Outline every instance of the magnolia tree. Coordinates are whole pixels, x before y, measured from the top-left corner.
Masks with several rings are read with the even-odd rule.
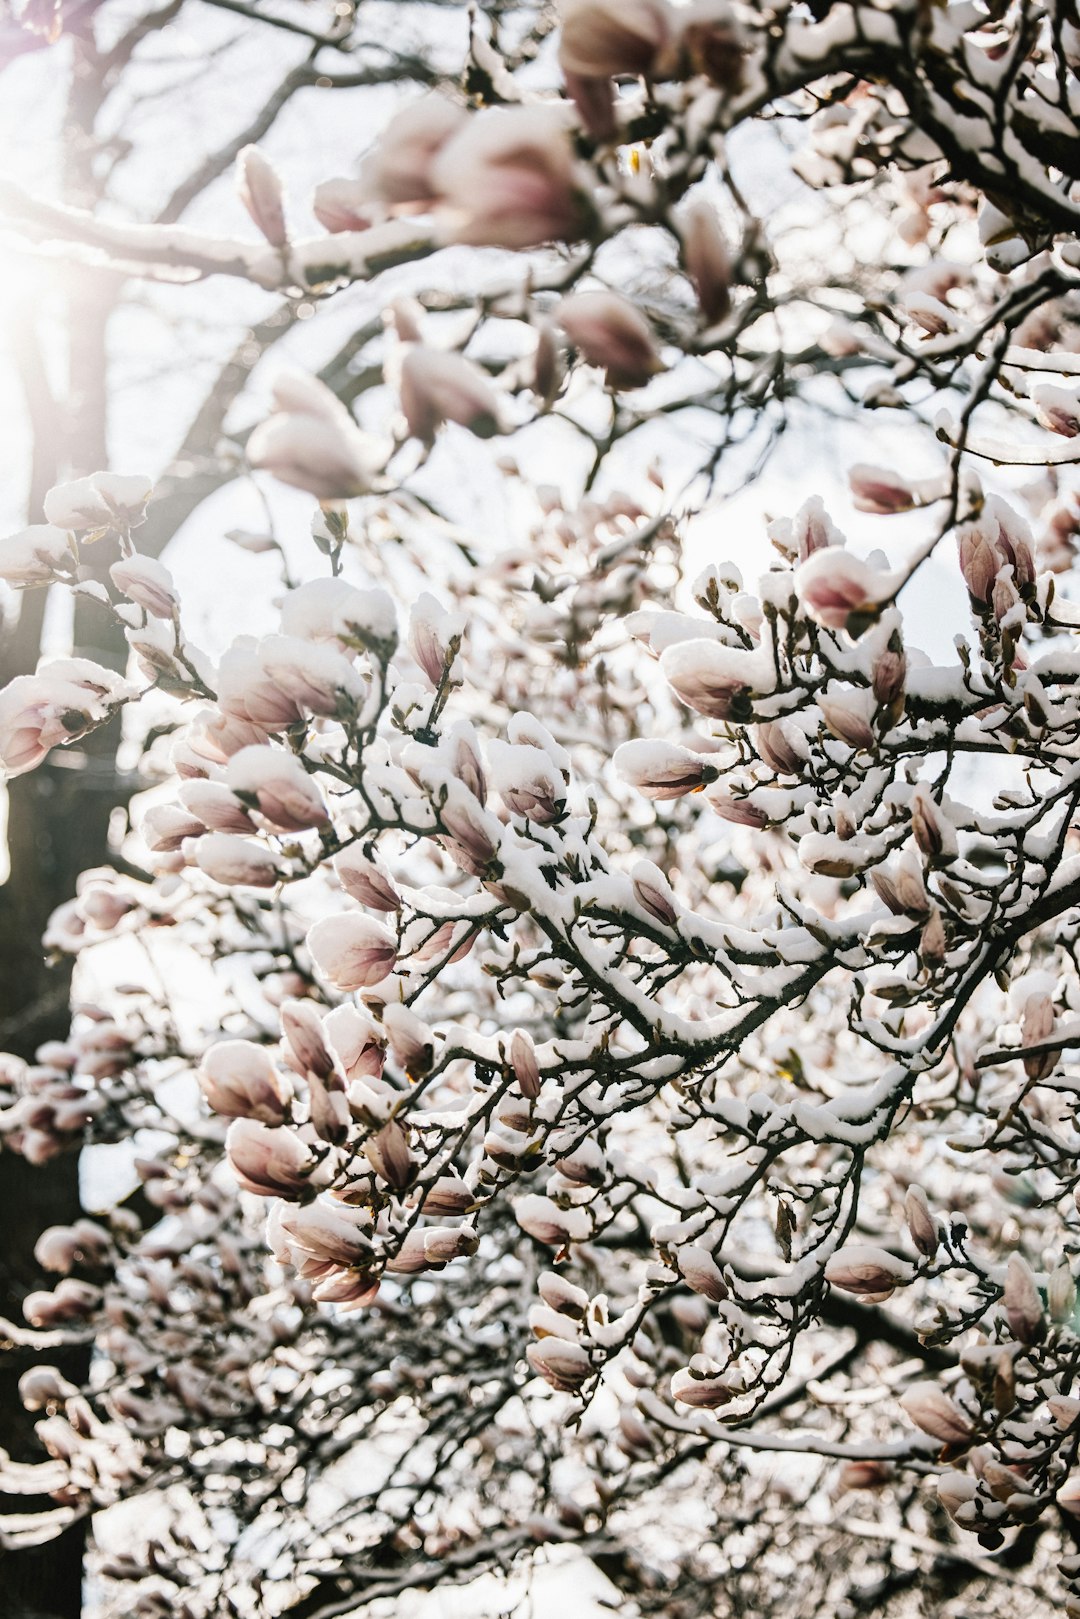
[[[121,626],[132,656],[123,676],[81,656],[52,659],[0,692],[0,755],[15,776],[123,712],[147,791],[109,865],[88,871],[48,926],[46,949],[78,960],[70,1035],[4,1067],[3,1147],[39,1165],[86,1145],[127,1146],[139,1193],[40,1237],[36,1257],[50,1276],[4,1333],[33,1363],[19,1385],[48,1458],[7,1460],[3,1489],[52,1496],[48,1511],[6,1519],[8,1543],[45,1538],[95,1514],[94,1612],[327,1619],[557,1556],[590,1559],[640,1614],[902,1613],[970,1608],[1080,1613],[1080,1322],[1076,1302],[1078,1153],[1080,713],[1069,576],[1077,527],[1080,32],[1069,7],[572,3],[557,16],[510,11],[472,22],[460,80],[404,102],[346,179],[328,175],[311,200],[322,235],[294,232],[277,169],[253,146],[238,154],[238,194],[260,238],[106,219],[4,186],[10,230],[141,279],[229,277],[321,307],[360,281],[376,289],[386,320],[360,334],[338,385],[279,369],[270,413],[223,449],[223,465],[314,496],[310,538],[246,530],[233,538],[282,560],[278,626],[205,654],[168,568],[139,543],[156,512],[149,479],[105,471],[50,489],[37,522],[0,546],[5,581],[93,598]],[[875,407],[927,442],[915,472],[852,464],[849,490],[888,551],[849,551],[806,465],[797,509],[769,524],[774,560],[755,584],[701,544],[732,456],[761,469],[800,394],[822,420]],[[494,539],[448,520],[430,490],[469,436],[488,441],[508,528]],[[952,569],[968,599],[944,658],[920,650],[904,617],[907,586],[924,566]],[[749,124],[805,187],[795,222],[754,194]],[[586,446],[581,487],[550,478],[552,442]],[[81,1386],[51,1363],[72,1342],[94,1347]],[[319,52],[330,47],[304,12],[289,22]]]

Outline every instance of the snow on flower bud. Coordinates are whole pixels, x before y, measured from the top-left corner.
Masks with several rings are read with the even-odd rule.
[[[146,556],[137,555],[120,559],[109,568],[110,578],[117,589],[153,617],[169,620],[174,618],[179,606],[179,598],[170,572],[157,560]]]
[[[34,676],[17,676],[0,693],[0,765],[10,777],[35,768],[53,747],[70,743],[106,721],[114,711],[134,693],[132,688],[113,672],[85,658],[66,658],[40,664]]]
[[[293,372],[279,376],[273,388],[274,412],[254,429],[247,443],[247,458],[252,467],[268,471],[285,483],[306,491],[323,502],[346,499],[369,491],[377,470],[373,445],[329,388],[313,377]]]
[[[342,991],[352,991],[376,985],[389,975],[396,963],[397,946],[393,935],[381,924],[366,916],[343,913],[322,918],[313,925],[307,934],[307,945],[317,968],[329,982]]]
[[[327,824],[328,816],[321,794],[299,758],[277,747],[264,744],[249,746],[238,751],[229,761],[225,771],[225,782],[241,801],[252,805],[276,831],[298,832]]]
[[[561,1248],[569,1242],[585,1241],[592,1233],[592,1223],[585,1209],[575,1206],[560,1208],[551,1198],[537,1194],[528,1194],[516,1200],[514,1211],[518,1224],[531,1236],[545,1245]]]
[[[671,1395],[680,1403],[703,1409],[716,1409],[729,1404],[733,1396],[733,1390],[729,1383],[721,1377],[704,1375],[689,1366],[675,1372],[671,1379]]]
[[[1002,564],[1001,558],[994,546],[984,523],[980,520],[960,526],[957,532],[957,541],[961,573],[973,602],[985,605],[990,601],[996,576]]]
[[[633,894],[636,901],[647,913],[664,926],[675,926],[679,913],[673,893],[664,875],[652,862],[643,860],[636,863],[630,874]]]
[[[679,1271],[690,1288],[696,1293],[714,1302],[720,1302],[728,1297],[728,1289],[718,1265],[710,1252],[704,1248],[694,1244],[679,1248],[676,1257]]]
[[[464,635],[464,622],[460,615],[448,612],[430,593],[422,592],[409,616],[408,650],[433,687],[438,687],[445,677]]]
[[[273,166],[256,145],[247,145],[238,153],[236,179],[239,198],[257,227],[271,246],[279,249],[285,246],[288,239],[283,207],[284,197],[282,182]]]
[[[872,689],[876,702],[882,707],[890,710],[890,718],[897,719],[902,711],[907,672],[907,660],[903,645],[897,634],[890,636],[888,645],[875,661],[872,672]]]
[[[831,1255],[825,1266],[825,1278],[831,1285],[873,1302],[888,1298],[896,1287],[906,1285],[914,1278],[914,1270],[910,1263],[874,1246],[854,1244],[846,1246]]]
[[[365,854],[355,843],[337,855],[333,862],[334,870],[342,887],[351,898],[370,908],[387,914],[400,912],[402,900],[389,874],[378,860]]]
[[[660,658],[661,670],[678,697],[689,707],[708,717],[743,724],[752,717],[752,695],[767,693],[773,689],[775,677],[771,656],[727,647],[707,638],[676,642],[666,648]]]
[[[315,1005],[306,1000],[287,1000],[281,1003],[280,1012],[285,1062],[304,1078],[311,1072],[324,1079],[333,1071],[334,1063],[327,1044],[325,1025]]]
[[[368,196],[363,185],[358,181],[342,178],[334,178],[322,182],[316,186],[312,199],[312,212],[320,224],[332,234],[367,230],[372,222]]]
[[[706,758],[676,744],[645,738],[622,743],[615,751],[613,762],[620,777],[648,797],[658,801],[665,801],[701,791],[704,787],[718,778],[719,772]]]
[[[416,1081],[426,1076],[432,1068],[434,1057],[434,1037],[428,1024],[410,1008],[398,1003],[390,1002],[382,1010],[382,1021],[394,1056],[410,1080]]]
[[[870,694],[863,689],[843,689],[818,698],[818,705],[826,725],[836,738],[855,750],[870,750],[874,744],[874,732],[871,722],[872,702]]]
[[[576,242],[586,233],[591,214],[584,178],[577,168],[564,109],[557,105],[495,107],[470,116],[440,150],[432,166],[432,180],[442,200],[447,239],[460,243],[522,250],[551,242]]]
[[[694,287],[702,313],[710,323],[717,323],[729,312],[731,300],[730,295],[731,268],[730,251],[715,208],[703,198],[693,198],[682,210],[678,222],[686,271]]]
[[[673,13],[665,0],[562,0],[559,10],[559,63],[564,73],[590,78],[606,78],[616,76],[648,76],[673,35]]]
[[[798,730],[782,721],[764,723],[754,728],[753,737],[762,761],[779,775],[800,775],[805,763],[805,744]]]
[[[1045,1325],[1042,1302],[1034,1277],[1028,1264],[1020,1254],[1014,1252],[1008,1260],[1003,1293],[1003,1303],[1011,1334],[1021,1343],[1032,1344],[1042,1336]]]
[[[967,1446],[974,1434],[969,1420],[954,1403],[934,1382],[922,1382],[910,1388],[900,1400],[901,1407],[914,1425],[933,1438],[949,1446]]]
[[[839,546],[829,546],[813,553],[796,571],[793,582],[796,595],[811,618],[831,630],[847,630],[854,638],[861,634],[891,599],[898,582],[895,574],[880,572]]]
[[[405,1132],[395,1120],[391,1120],[376,1133],[368,1138],[364,1145],[364,1151],[373,1169],[389,1185],[398,1190],[404,1189],[412,1178],[413,1162]]]
[[[1057,1322],[1073,1322],[1077,1300],[1077,1290],[1071,1267],[1068,1260],[1062,1259],[1050,1274],[1048,1282],[1047,1298],[1048,1308],[1052,1319]]]
[[[555,1389],[564,1392],[576,1392],[592,1374],[592,1366],[587,1352],[581,1345],[553,1336],[549,1336],[537,1342],[529,1344],[526,1350],[526,1356],[532,1369]]]
[[[247,810],[234,793],[221,782],[196,778],[186,781],[180,788],[179,796],[182,807],[199,819],[208,830],[239,833],[254,832],[255,826]]]
[[[1031,388],[1031,397],[1038,419],[1043,426],[1056,433],[1071,438],[1080,434],[1080,395],[1074,390],[1068,390],[1056,385],[1045,383]]]
[[[51,583],[59,572],[69,572],[75,563],[68,532],[48,524],[38,524],[0,540],[0,581],[17,588]]]
[[[432,177],[433,164],[441,149],[466,121],[465,109],[442,95],[430,94],[404,108],[393,117],[382,134],[374,151],[363,163],[358,184],[362,195],[394,209],[410,209],[434,202],[441,191]]]
[[[289,1115],[289,1090],[265,1048],[243,1039],[218,1042],[205,1053],[198,1074],[200,1088],[210,1107],[222,1115],[252,1118],[269,1125],[281,1125]]]
[[[194,851],[195,862],[202,871],[213,880],[225,886],[271,887],[278,881],[279,873],[275,859],[270,850],[252,840],[226,833],[211,832],[196,839]]]
[[[148,478],[101,472],[50,489],[44,497],[44,513],[50,525],[70,531],[102,530],[114,527],[128,529],[142,523],[153,486]]]
[[[889,470],[859,463],[849,469],[849,482],[854,503],[857,509],[864,512],[885,515],[911,511],[919,502],[919,493],[911,483]]]
[[[242,1189],[259,1196],[292,1198],[306,1189],[315,1161],[307,1148],[292,1130],[282,1127],[272,1127],[253,1118],[235,1118],[226,1135],[226,1153],[230,1166]]]
[[[546,825],[558,820],[565,808],[565,787],[562,777],[553,760],[544,750],[530,744],[516,744],[493,740],[488,747],[488,757],[493,785],[512,814]]]
[[[1053,1034],[1055,1023],[1055,1011],[1052,997],[1044,991],[1037,991],[1028,995],[1024,1001],[1021,1022],[1021,1044],[1026,1047],[1038,1046],[1049,1040]],[[1045,1078],[1053,1071],[1058,1059],[1058,1052],[1052,1051],[1024,1057],[1024,1071],[1029,1078],[1036,1080]]]
[[[949,1516],[955,1519],[964,1507],[973,1502],[978,1492],[977,1480],[969,1474],[955,1470],[949,1470],[940,1475],[937,1481],[937,1492],[939,1501]]]
[[[442,1265],[460,1257],[468,1257],[476,1252],[479,1240],[476,1231],[468,1226],[444,1227],[437,1226],[425,1228],[421,1231],[425,1261],[432,1265]]]
[[[939,1236],[936,1223],[931,1213],[925,1193],[921,1187],[913,1185],[906,1194],[904,1206],[905,1220],[914,1245],[921,1255],[931,1259],[935,1256],[939,1245]]]
[[[530,1101],[536,1099],[541,1094],[541,1077],[531,1036],[525,1030],[516,1030],[511,1038],[510,1051],[510,1059],[521,1095]]]
[[[589,291],[572,294],[562,300],[555,310],[555,320],[587,363],[604,370],[606,384],[612,389],[631,389],[641,387],[664,368],[649,324],[639,310],[621,294],[605,291]]]
[[[910,806],[912,829],[916,844],[926,857],[932,861],[951,858],[957,851],[956,833],[944,810],[936,803],[928,787],[920,782],[913,791]]]
[[[440,350],[421,344],[409,346],[402,361],[399,384],[400,403],[410,435],[431,444],[438,428],[448,422],[465,427],[481,438],[491,437],[499,431],[500,400],[487,376],[476,364],[459,353]]]

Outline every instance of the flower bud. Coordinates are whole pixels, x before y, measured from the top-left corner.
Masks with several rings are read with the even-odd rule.
[[[573,293],[561,301],[555,312],[556,321],[586,362],[604,370],[607,386],[615,390],[641,388],[664,367],[647,320],[630,301],[618,294],[604,291]]]
[[[319,971],[339,990],[350,991],[372,987],[387,977],[396,964],[397,946],[394,938],[387,928],[370,918],[349,913],[324,917],[313,925],[307,934],[307,946]]]
[[[241,150],[237,159],[237,188],[240,199],[253,221],[271,246],[279,249],[285,246],[288,240],[284,216],[282,183],[274,168],[256,146],[248,145]]]
[[[561,1392],[576,1392],[593,1372],[587,1351],[580,1345],[555,1337],[548,1337],[538,1342],[529,1344],[526,1350],[526,1356],[532,1369],[553,1387]]]
[[[825,1266],[825,1278],[831,1285],[865,1298],[875,1301],[888,1297],[896,1287],[905,1285],[913,1279],[914,1269],[908,1262],[896,1257],[884,1250],[870,1245],[848,1245],[831,1255]]]
[[[912,1387],[900,1400],[900,1405],[912,1422],[925,1433],[949,1446],[966,1446],[972,1439],[973,1431],[968,1420],[950,1398],[935,1383],[923,1382]]]
[[[1020,1254],[1014,1252],[1008,1260],[1003,1295],[1003,1303],[1011,1334],[1021,1343],[1032,1344],[1042,1337],[1045,1328],[1042,1301],[1030,1267]]]
[[[289,1090],[265,1048],[245,1040],[230,1040],[216,1043],[204,1055],[198,1074],[200,1088],[211,1108],[222,1115],[252,1118],[270,1125],[281,1125],[289,1115]]]
[[[918,1186],[911,1186],[908,1191],[905,1200],[904,1209],[907,1226],[916,1249],[927,1258],[933,1259],[939,1246],[939,1236],[936,1223],[930,1211],[925,1192]]]
[[[272,887],[278,880],[279,874],[275,858],[267,848],[248,839],[226,833],[212,832],[197,838],[194,851],[196,865],[213,880],[225,886]]]
[[[110,577],[116,588],[153,617],[171,621],[179,609],[179,598],[170,572],[157,560],[146,556],[137,555],[123,558],[110,566]]]
[[[530,1101],[536,1099],[541,1094],[541,1077],[531,1036],[525,1030],[517,1029],[512,1035],[510,1047],[510,1059],[521,1095]]]
[[[253,1118],[235,1118],[226,1135],[226,1154],[234,1174],[242,1189],[259,1196],[292,1198],[305,1189],[316,1161],[292,1129],[281,1127],[271,1127]]]
[[[620,777],[648,797],[658,801],[665,801],[701,791],[706,785],[716,780],[720,772],[704,757],[678,745],[651,739],[636,739],[620,745],[615,751],[613,762]]]

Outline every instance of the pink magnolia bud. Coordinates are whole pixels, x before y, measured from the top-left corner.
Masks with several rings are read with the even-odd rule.
[[[561,1392],[576,1392],[592,1374],[592,1366],[587,1352],[581,1345],[551,1336],[527,1346],[526,1356],[532,1369],[553,1387]]]
[[[550,1198],[536,1194],[529,1194],[518,1199],[513,1208],[519,1226],[538,1241],[549,1246],[561,1248],[571,1241],[585,1241],[592,1233],[592,1223],[585,1209],[577,1206],[561,1208]]]
[[[198,1076],[200,1088],[211,1108],[226,1116],[253,1118],[269,1125],[281,1125],[289,1115],[289,1088],[271,1060],[266,1048],[244,1040],[228,1040],[212,1046],[203,1057]]]
[[[410,209],[434,202],[441,192],[432,175],[433,164],[441,149],[466,121],[465,109],[441,95],[431,93],[403,108],[387,125],[374,152],[363,164],[359,183],[362,194],[395,209]]]
[[[51,583],[62,572],[69,572],[75,565],[69,534],[60,528],[42,524],[29,527],[0,541],[0,580],[16,588]]]
[[[370,1217],[366,1210],[346,1207],[336,1201],[321,1198],[300,1208],[278,1207],[274,1216],[280,1232],[286,1236],[290,1248],[298,1252],[290,1260],[303,1256],[319,1265],[328,1264],[351,1268],[362,1266],[371,1259],[372,1249],[369,1237]],[[313,1274],[315,1268],[302,1263],[302,1273]]]
[[[940,1475],[937,1481],[937,1490],[938,1500],[949,1516],[955,1519],[975,1500],[978,1492],[977,1480],[967,1473],[951,1470]]]
[[[550,242],[576,242],[587,232],[591,211],[582,176],[578,172],[564,112],[559,105],[499,107],[471,115],[439,152],[430,174],[441,197],[448,239],[465,244],[524,250]]]
[[[337,501],[369,491],[376,471],[373,446],[329,388],[315,378],[296,373],[279,376],[274,387],[274,413],[255,428],[247,443],[247,457],[251,467],[267,470],[284,483],[306,490],[322,501]]]
[[[818,698],[818,706],[827,727],[839,740],[856,750],[871,750],[875,741],[871,718],[872,703],[870,694],[862,689],[836,691],[827,696]]]
[[[179,805],[173,804],[154,805],[143,817],[140,830],[149,850],[156,852],[169,852],[179,850],[185,839],[198,837],[206,830],[203,821]]]
[[[309,1000],[288,1000],[281,1003],[280,1014],[283,1039],[285,1047],[283,1055],[289,1066],[302,1076],[314,1073],[323,1078],[329,1077],[335,1066],[327,1044],[324,1024],[317,1009]]]
[[[459,721],[452,728],[448,735],[450,761],[453,772],[477,802],[483,805],[487,797],[487,785],[483,762],[475,732],[467,721]]]
[[[510,1046],[510,1060],[522,1096],[530,1100],[535,1100],[541,1094],[541,1077],[531,1036],[526,1031],[518,1029],[513,1033]]]
[[[422,1207],[425,1214],[434,1217],[456,1217],[467,1213],[475,1206],[475,1197],[465,1181],[455,1175],[440,1176],[422,1195]]]
[[[593,78],[620,76],[650,76],[653,66],[671,39],[674,25],[670,7],[662,0],[563,0],[560,9],[559,63],[564,73]]]
[[[1045,1327],[1042,1301],[1030,1267],[1020,1254],[1013,1253],[1008,1260],[1003,1295],[1003,1304],[1011,1333],[1021,1343],[1032,1344],[1042,1337]]]
[[[671,1391],[673,1398],[683,1404],[702,1409],[716,1409],[729,1404],[733,1396],[733,1390],[730,1384],[720,1376],[707,1376],[688,1367],[675,1372],[671,1379]]]
[[[752,716],[752,698],[755,693],[766,693],[772,689],[775,679],[770,658],[764,660],[759,651],[751,652],[726,647],[713,640],[702,639],[678,642],[666,648],[660,659],[661,670],[678,697],[689,707],[711,718],[745,724]]]
[[[907,676],[907,658],[898,636],[893,635],[886,648],[875,661],[872,673],[872,689],[876,702],[884,708],[891,709],[902,702]]]
[[[859,511],[885,515],[909,511],[918,504],[918,493],[910,483],[889,470],[864,464],[851,466],[848,477],[854,503]]]
[[[126,530],[144,521],[146,505],[153,491],[152,481],[143,477],[99,472],[87,477],[52,488],[44,497],[44,511],[48,522],[58,528],[76,531],[116,528]]]
[[[464,622],[458,615],[447,612],[435,598],[425,591],[418,599],[410,615],[408,641],[409,651],[433,687],[439,687],[445,677],[464,636]]]
[[[447,834],[441,841],[449,854],[464,871],[470,875],[481,877],[487,872],[497,853],[498,843],[493,835],[492,818],[471,799],[464,796],[457,798],[451,797],[441,810],[441,818]]]
[[[196,864],[213,880],[225,886],[273,887],[278,880],[279,873],[275,859],[270,850],[251,840],[225,833],[213,832],[197,838],[194,851]]]
[[[754,730],[753,735],[761,760],[779,775],[800,775],[805,764],[805,743],[796,728],[780,720],[759,725]]]
[[[900,1400],[900,1405],[912,1422],[931,1437],[949,1446],[965,1446],[971,1442],[973,1431],[969,1421],[949,1397],[935,1383],[923,1382],[912,1387]]]
[[[548,753],[538,747],[526,743],[516,744],[493,740],[488,747],[488,758],[493,784],[511,813],[544,825],[551,824],[561,816],[565,808],[565,788],[562,776]]]
[[[408,349],[402,362],[399,385],[400,401],[410,435],[431,444],[438,428],[445,423],[452,422],[469,429],[478,437],[488,438],[499,431],[500,401],[488,378],[480,368],[461,354],[439,350],[418,343]]]
[[[295,636],[280,635],[267,637],[259,643],[258,660],[265,674],[296,706],[302,714],[320,715],[330,718],[344,718],[354,711],[363,696],[364,687],[352,661],[332,645],[312,643]]]
[[[606,385],[614,389],[631,389],[643,386],[656,374],[664,369],[651,329],[641,312],[627,299],[618,294],[605,291],[573,293],[561,301],[555,312],[556,321],[587,363],[604,369]]]
[[[1029,994],[1024,1002],[1021,1025],[1021,1041],[1025,1047],[1036,1046],[1049,1040],[1053,1034],[1055,1023],[1055,1011],[1052,997],[1043,991]],[[1027,1057],[1024,1060],[1024,1071],[1031,1080],[1045,1078],[1053,1071],[1058,1059],[1058,1053],[1053,1051]]]
[[[364,1151],[373,1169],[390,1186],[399,1190],[404,1189],[410,1182],[413,1172],[413,1162],[405,1132],[394,1119],[365,1141]]]
[[[935,1256],[939,1245],[939,1237],[937,1225],[931,1213],[925,1192],[917,1185],[909,1188],[905,1200],[904,1208],[906,1223],[914,1245],[921,1254],[931,1259]]]
[[[888,1463],[873,1459],[846,1462],[840,1469],[837,1478],[837,1487],[839,1491],[868,1490],[881,1488],[890,1482],[894,1475],[893,1470]]]
[[[349,896],[367,907],[385,913],[401,912],[402,900],[385,868],[375,859],[364,854],[360,847],[354,844],[337,855],[333,862],[335,872],[342,887]]]
[[[897,584],[896,576],[874,570],[866,563],[838,546],[830,546],[816,552],[796,570],[793,581],[796,595],[811,618],[830,629],[847,631],[857,637],[890,600]]]
[[[695,198],[683,208],[679,221],[685,268],[696,292],[700,308],[707,321],[715,323],[723,319],[730,309],[731,260],[727,242],[715,209],[702,198]]]
[[[915,1274],[911,1264],[879,1248],[869,1245],[848,1245],[831,1255],[825,1266],[825,1278],[832,1285],[869,1300],[877,1301],[888,1297],[899,1286],[904,1286],[912,1280]]]
[[[910,807],[913,837],[920,850],[932,861],[950,858],[955,855],[957,847],[955,830],[940,806],[935,802],[929,788],[923,783],[918,783],[912,795]]]
[[[981,520],[962,525],[956,532],[961,573],[972,600],[977,603],[988,604],[991,597],[995,578],[1002,564],[1001,558],[993,544],[985,523]]]
[[[198,818],[209,831],[249,833],[256,830],[250,815],[238,798],[224,783],[200,779],[184,781],[179,794],[181,805],[192,816]]]
[[[275,169],[256,146],[248,145],[241,150],[237,159],[237,188],[240,199],[253,221],[271,246],[281,248],[286,245],[288,238],[284,215],[282,183]]]
[[[1041,424],[1054,432],[1070,438],[1080,435],[1080,397],[1077,393],[1052,384],[1040,384],[1031,389],[1031,398],[1036,410],[1036,415]]]
[[[429,1265],[442,1265],[460,1257],[468,1257],[476,1252],[479,1240],[476,1231],[467,1226],[451,1227],[434,1227],[423,1228],[422,1234],[424,1256]]]
[[[331,234],[368,230],[372,222],[368,195],[360,182],[342,178],[321,182],[315,189],[312,201],[312,210],[319,223]]]
[[[688,1285],[696,1293],[714,1302],[720,1302],[728,1297],[728,1289],[721,1272],[712,1255],[707,1249],[694,1245],[688,1245],[679,1249],[676,1256],[679,1270]]]
[[[348,912],[319,919],[307,933],[307,946],[319,971],[339,990],[352,991],[373,986],[388,976],[396,964],[397,946],[393,935],[381,924],[370,918]]]
[[[538,1291],[545,1304],[558,1313],[575,1320],[582,1320],[589,1305],[589,1295],[581,1288],[574,1285],[558,1272],[546,1271],[540,1274],[537,1280]]]
[[[153,558],[142,556],[131,556],[119,560],[110,567],[110,577],[115,587],[153,617],[169,620],[174,619],[179,607],[179,599],[170,571]]]
[[[242,801],[253,805],[276,831],[296,832],[327,825],[328,816],[321,794],[299,758],[269,744],[244,747],[233,755],[226,768],[225,779],[228,786]]]
[[[636,739],[620,745],[615,751],[613,762],[620,777],[648,797],[658,801],[665,801],[701,791],[706,785],[716,780],[720,772],[706,758],[678,745],[655,739]]]
[[[930,968],[939,966],[944,962],[947,948],[947,940],[942,915],[937,905],[931,905],[930,912],[920,935],[919,950],[920,957]]]
[[[9,777],[35,768],[53,747],[68,745],[107,720],[134,692],[117,674],[87,659],[69,658],[42,662],[34,676],[17,676],[0,693],[0,765]]]
[[[669,927],[674,926],[678,919],[679,911],[672,891],[665,877],[651,861],[641,861],[636,863],[630,874],[634,899],[645,911],[663,925]]]
[[[384,1068],[386,1045],[385,1037],[371,1018],[354,1006],[346,1004],[333,1009],[321,1024],[339,1067],[348,1080],[380,1077]]]
[[[382,1019],[395,1058],[410,1079],[416,1081],[430,1072],[434,1058],[434,1041],[431,1029],[424,1020],[409,1008],[401,1004],[391,1002],[383,1008]]]
[[[305,1190],[316,1163],[309,1150],[292,1130],[282,1127],[271,1127],[253,1118],[235,1118],[229,1127],[226,1138],[226,1153],[231,1167],[242,1189],[259,1196],[292,1198]]]

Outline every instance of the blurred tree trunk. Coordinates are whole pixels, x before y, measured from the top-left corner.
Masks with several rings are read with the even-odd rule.
[[[0,1047],[30,1060],[42,1041],[67,1037],[71,968],[46,963],[40,940],[51,911],[74,894],[78,873],[107,859],[110,812],[123,795],[114,765],[119,726],[115,721],[74,749],[56,752],[38,769],[9,784],[8,846],[11,874],[0,889]],[[15,356],[33,432],[33,458],[28,520],[40,521],[44,493],[56,480],[107,467],[106,327],[115,289],[110,278],[90,276],[68,309],[68,398],[60,410],[51,397],[30,309],[18,323]],[[45,1226],[73,1221],[80,1214],[78,1154],[72,1151],[37,1169],[15,1154],[5,1154],[0,1179],[0,1313],[19,1322],[26,1293],[44,1283],[32,1249]],[[0,1551],[0,1612],[12,1619],[77,1619],[81,1613],[85,1528],[82,1522],[42,1547]],[[18,1460],[41,1460],[41,1449],[16,1390],[21,1371],[41,1358],[40,1351],[20,1350],[0,1357],[0,1445]],[[19,621],[0,649],[0,684],[36,667],[47,593],[33,590],[22,597]],[[101,608],[86,602],[76,611],[73,651],[121,669],[127,648],[110,618]],[[85,1381],[90,1352],[80,1347],[48,1355],[73,1382]],[[23,1513],[51,1505],[47,1500],[5,1498],[4,1509]]]

